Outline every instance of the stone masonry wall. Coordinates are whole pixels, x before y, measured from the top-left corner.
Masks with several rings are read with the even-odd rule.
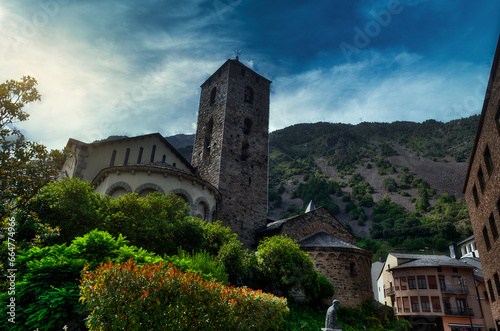
[[[334,298],[340,301],[342,306],[346,306],[352,308],[356,307],[365,301],[374,297],[372,290],[371,273],[371,253],[362,250],[343,248],[331,248],[313,249],[303,248],[304,251],[308,252],[314,261],[316,270],[327,277],[330,282],[334,285],[335,291]]]
[[[321,207],[310,212],[300,215],[285,223],[281,229],[280,234],[286,234],[291,238],[298,241],[318,232],[323,231],[337,238],[354,245],[356,241],[354,235],[350,232],[324,208]]]
[[[218,208],[217,217],[239,235],[239,239],[248,247],[255,246],[255,230],[265,225],[267,209],[267,184],[270,81],[262,77],[235,60],[229,60],[208,80],[202,86],[198,126],[193,155],[193,166],[199,167],[200,175],[217,187],[222,195],[222,200]],[[245,91],[248,86],[253,90],[253,103],[245,102]],[[204,146],[207,137],[210,137],[210,151]],[[213,87],[217,90],[215,101],[211,100]]]

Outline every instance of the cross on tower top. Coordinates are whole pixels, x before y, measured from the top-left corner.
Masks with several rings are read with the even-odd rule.
[[[240,50],[235,50],[236,55],[236,59],[238,62],[239,59],[239,55],[243,52]]]

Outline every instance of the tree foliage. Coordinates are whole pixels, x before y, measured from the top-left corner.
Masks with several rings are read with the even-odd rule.
[[[64,158],[62,153],[54,150],[50,151],[44,146],[38,143],[28,141],[15,125],[28,119],[30,115],[23,109],[27,104],[41,99],[41,96],[36,88],[37,82],[35,78],[25,75],[20,81],[10,80],[0,84],[0,210],[0,217],[7,215],[13,209],[23,205],[42,187],[56,177],[57,170]]]
[[[333,295],[333,288],[330,282],[324,282],[324,278],[320,280],[317,272],[315,271],[312,259],[304,252],[300,249],[299,245],[294,243],[290,238],[279,236],[267,237],[259,243],[257,250],[257,270],[259,274],[260,281],[257,285],[264,290],[278,295],[282,295],[288,297],[293,289],[302,290],[310,298],[316,299],[325,296],[327,297]]]

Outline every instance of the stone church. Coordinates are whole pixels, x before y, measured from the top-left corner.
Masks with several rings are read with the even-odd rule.
[[[371,254],[355,246],[355,237],[339,221],[324,208],[309,208],[304,214],[284,220],[271,220],[267,218],[268,152],[269,108],[271,82],[244,65],[237,58],[228,60],[201,85],[197,130],[191,164],[163,137],[157,133],[134,137],[86,143],[70,138],[66,146],[74,152],[66,161],[62,171],[66,177],[76,177],[89,182],[95,187],[95,192],[115,197],[134,192],[142,196],[152,192],[173,193],[183,198],[190,205],[191,215],[210,221],[220,220],[234,231],[247,248],[256,248],[259,239],[272,235],[288,235],[301,245],[302,249],[310,254],[318,271],[326,275],[336,288],[335,297],[347,306],[353,307],[373,297],[370,274]]]

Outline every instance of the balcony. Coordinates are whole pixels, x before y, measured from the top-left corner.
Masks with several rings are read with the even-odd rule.
[[[466,311],[468,310],[462,309],[445,309],[445,313],[446,315],[465,316],[469,316],[473,317],[474,316],[473,309],[471,308],[469,308],[469,312]]]
[[[386,289],[385,288],[386,294],[386,296],[394,295],[395,293],[395,288],[391,286],[392,287],[390,287]]]
[[[441,287],[441,291],[442,293],[451,294],[468,294],[469,292],[468,286],[465,284],[461,284],[457,285],[453,284],[445,284],[444,287],[442,283]]]

